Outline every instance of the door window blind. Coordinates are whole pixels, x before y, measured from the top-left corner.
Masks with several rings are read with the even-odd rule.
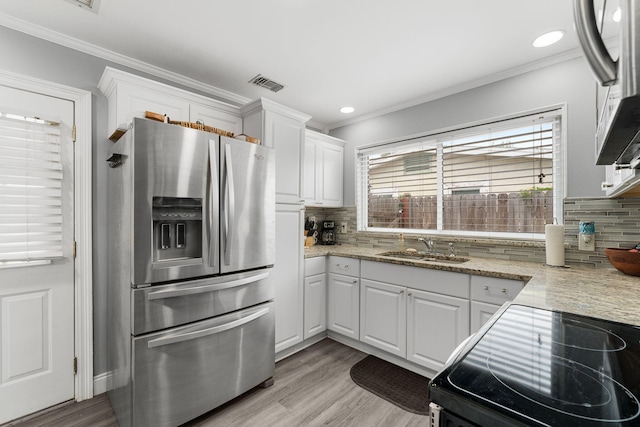
[[[358,226],[360,230],[383,231],[414,231],[445,232],[449,234],[484,235],[490,234],[499,237],[542,237],[545,223],[552,223],[554,217],[561,218],[563,178],[561,155],[561,110],[531,115],[423,137],[409,141],[401,141],[358,149],[357,158],[357,192]]]
[[[60,130],[57,123],[4,113],[0,113],[0,190],[0,262],[27,261],[57,258],[62,256],[62,174]]]

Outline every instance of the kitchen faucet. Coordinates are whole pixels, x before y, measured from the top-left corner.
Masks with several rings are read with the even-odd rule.
[[[424,243],[427,247],[430,254],[433,254],[434,250],[434,241],[429,238],[429,240],[425,240],[425,239],[421,237],[417,239],[417,240]]]

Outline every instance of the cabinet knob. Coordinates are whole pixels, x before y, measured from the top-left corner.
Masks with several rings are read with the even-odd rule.
[[[402,294],[400,295],[404,294],[404,290],[400,290],[399,294]]]
[[[503,288],[502,291],[503,294],[507,294],[507,289],[505,288]]]
[[[484,286],[484,291],[488,292],[489,290],[489,286]]]
[[[353,285],[354,283],[354,285],[358,283],[358,281],[357,280],[353,280],[352,283]]]

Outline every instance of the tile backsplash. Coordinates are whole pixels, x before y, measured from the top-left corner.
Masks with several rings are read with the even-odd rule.
[[[598,198],[570,198],[564,200],[565,258],[567,264],[587,264],[597,267],[611,268],[603,250],[608,247],[623,248],[631,248],[640,242],[640,198],[620,198],[616,199]],[[446,253],[448,249],[447,242],[454,242],[458,254],[463,255],[545,263],[545,252],[544,241],[510,241],[491,238],[487,239],[467,238],[433,235],[437,250]],[[356,207],[330,208],[321,208],[307,207],[306,216],[315,216],[318,221],[327,219],[336,221],[336,226],[345,221],[348,225],[346,234],[336,233],[336,239],[339,243],[391,250],[395,249],[398,233],[356,232]],[[578,251],[578,230],[580,221],[593,221],[595,225],[595,252]],[[406,246],[421,249],[422,244],[416,241],[419,234],[407,234],[406,239]]]

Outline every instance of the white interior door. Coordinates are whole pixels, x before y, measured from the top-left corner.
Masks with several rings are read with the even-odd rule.
[[[0,262],[0,341],[0,423],[14,419],[74,398],[74,272],[73,249],[74,232],[73,149],[72,132],[74,116],[74,102],[0,85],[0,111],[59,122],[63,178],[62,183],[62,238],[63,256],[45,264],[8,268]],[[2,234],[11,232],[11,225],[0,220],[0,244],[2,244]],[[8,185],[3,182],[0,173],[0,185]]]

